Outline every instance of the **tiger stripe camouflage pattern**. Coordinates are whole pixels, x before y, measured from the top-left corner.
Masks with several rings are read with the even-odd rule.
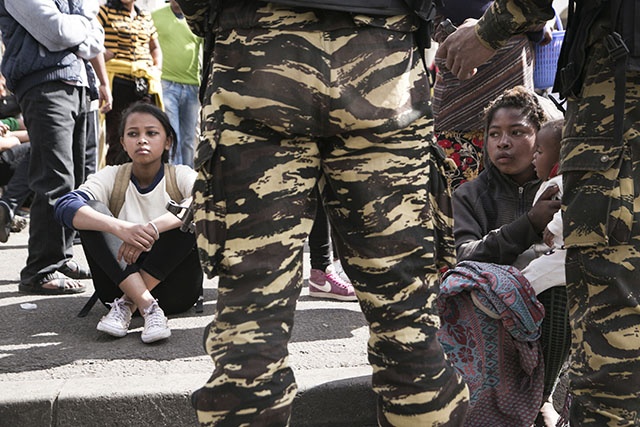
[[[589,53],[583,92],[579,100],[569,100],[562,151],[562,168],[564,183],[564,231],[567,250],[566,273],[572,331],[572,360],[569,371],[571,397],[570,426],[640,426],[640,240],[640,79],[640,73],[628,71],[623,141],[613,140],[614,81],[608,53],[601,43],[592,47]]]
[[[299,13],[264,3],[237,1],[220,10],[215,47],[202,116],[202,137],[196,161],[199,174],[194,190],[195,219],[201,259],[209,275],[219,274],[217,313],[205,336],[205,347],[216,365],[210,380],[192,396],[202,426],[287,426],[296,386],[287,351],[297,299],[302,286],[302,248],[311,228],[316,204],[311,195],[317,181],[335,232],[345,271],[353,281],[364,314],[370,324],[369,359],[373,367],[373,387],[379,397],[379,423],[383,426],[461,426],[468,401],[468,389],[445,359],[435,334],[440,323],[434,305],[438,289],[438,270],[453,264],[452,216],[443,155],[433,143],[428,81],[406,19],[389,17],[386,23],[339,12],[315,13],[308,11]],[[332,25],[332,31],[308,29]]]

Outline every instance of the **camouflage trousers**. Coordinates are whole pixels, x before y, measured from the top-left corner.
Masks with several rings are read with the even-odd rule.
[[[201,260],[209,275],[219,275],[217,313],[205,336],[205,347],[216,365],[211,378],[192,398],[202,426],[288,426],[296,387],[287,348],[302,282],[302,253],[315,213],[314,187],[318,182],[345,269],[354,283],[363,313],[370,325],[369,360],[373,368],[373,386],[379,397],[379,424],[385,426],[461,426],[468,401],[468,390],[445,358],[436,337],[439,321],[434,305],[438,289],[438,269],[453,262],[450,198],[444,175],[442,154],[432,142],[432,121],[429,117],[426,77],[409,34],[374,28],[328,32],[276,31],[257,28],[218,33],[203,113],[203,140],[198,150],[198,179],[194,189],[195,217]]]
[[[597,45],[586,55],[589,60],[583,92],[578,99],[569,101],[562,150],[562,167],[564,183],[564,231],[567,250],[566,271],[572,341],[569,375],[571,399],[569,419],[571,426],[640,426],[640,73],[627,72],[627,82],[623,141],[614,139],[613,125],[614,84],[611,62],[603,46]]]

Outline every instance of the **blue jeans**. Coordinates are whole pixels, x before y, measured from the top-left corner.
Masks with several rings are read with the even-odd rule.
[[[193,167],[194,155],[194,147],[197,122],[200,106],[198,98],[198,86],[173,82],[166,80],[162,80],[163,100],[165,110],[178,137],[177,146],[172,159],[172,164],[183,164]]]
[[[74,189],[84,181],[86,140],[87,98],[85,88],[73,86],[59,81],[42,83],[26,91],[19,100],[26,126],[29,131],[31,150],[29,170],[29,185],[34,194],[30,212],[30,224],[27,262],[21,273],[21,283],[36,283],[47,274],[55,271],[71,257],[74,231],[65,228],[54,219],[53,209],[56,199]]]

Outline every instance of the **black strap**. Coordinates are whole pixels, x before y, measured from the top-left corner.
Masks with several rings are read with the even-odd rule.
[[[77,315],[77,317],[81,318],[86,317],[89,312],[98,300],[98,295],[95,291],[92,295]]]
[[[612,29],[612,33],[606,37],[605,42],[611,59],[614,65],[614,84],[615,88],[614,97],[614,143],[622,142],[624,131],[624,109],[626,93],[626,76],[627,62],[629,55],[629,50],[620,34]],[[618,22],[621,11],[622,0],[611,0],[611,23]]]

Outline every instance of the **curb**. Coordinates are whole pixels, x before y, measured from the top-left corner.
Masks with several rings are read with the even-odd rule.
[[[207,380],[202,375],[170,375],[159,377],[143,376],[103,378],[77,378],[59,380],[0,382],[0,427],[38,426],[49,427],[85,427],[89,425],[112,426],[166,426],[177,427],[198,425],[195,413],[190,403],[190,394]],[[291,427],[317,427],[328,426],[335,427],[376,426],[375,395],[371,389],[371,370],[368,366],[325,370],[308,370],[295,373],[299,389],[293,404]]]

